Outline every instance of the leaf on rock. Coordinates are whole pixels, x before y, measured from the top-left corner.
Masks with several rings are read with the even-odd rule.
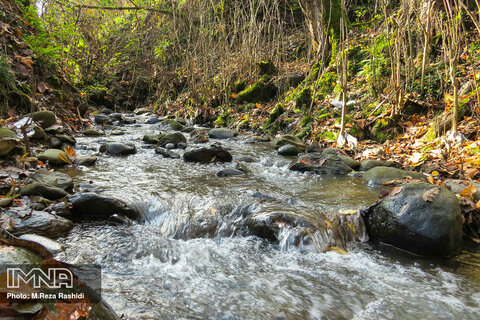
[[[433,188],[424,192],[422,196],[423,200],[427,202],[431,202],[434,201],[440,190],[440,188]]]
[[[71,161],[62,154],[60,153],[58,153],[59,158],[66,163],[71,164]]]
[[[474,195],[477,190],[477,188],[473,185],[469,184],[459,195],[471,201],[473,201]]]
[[[403,186],[398,186],[400,187],[395,187],[390,193],[389,195],[393,196],[398,194],[403,190]]]
[[[67,155],[67,157],[76,157],[76,154],[73,148],[74,147],[69,146],[65,148],[64,149],[64,150]]]

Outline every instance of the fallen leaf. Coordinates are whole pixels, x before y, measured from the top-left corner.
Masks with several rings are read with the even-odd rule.
[[[71,164],[71,161],[66,157],[62,154],[60,153],[58,153],[59,158],[63,161],[69,164]]]
[[[470,168],[466,170],[465,170],[464,174],[467,178],[471,179],[480,171],[476,168]]]
[[[345,249],[334,246],[332,246],[328,248],[327,247],[326,252],[332,251],[336,252],[340,254],[346,254],[348,253]]]
[[[427,179],[429,183],[434,184],[435,184],[435,180],[433,176],[428,176]]]
[[[21,62],[21,63],[30,68],[31,68],[34,63],[31,57],[25,57],[19,56],[15,56],[15,58]]]
[[[37,86],[38,93],[39,92],[43,94],[46,91],[50,92],[51,89],[50,88],[47,83],[43,82],[40,82]]]
[[[398,186],[400,187],[395,187],[390,193],[389,195],[393,196],[398,194],[403,190],[403,186]]]
[[[423,200],[427,202],[432,202],[438,194],[440,190],[439,188],[433,188],[424,192],[422,196]]]
[[[473,201],[474,195],[477,190],[477,188],[473,185],[469,185],[460,193],[460,197],[461,196],[471,201]]]

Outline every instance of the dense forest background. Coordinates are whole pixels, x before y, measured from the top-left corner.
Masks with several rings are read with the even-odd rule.
[[[447,147],[449,155],[440,154],[439,159],[451,156],[448,140],[460,142],[477,140],[480,95],[478,91],[480,43],[479,1],[359,0],[219,0],[122,0],[74,1],[52,0],[2,0],[1,7],[0,101],[2,117],[30,112],[31,109],[55,109],[69,119],[86,115],[102,107],[118,110],[133,110],[140,107],[150,107],[160,114],[175,114],[202,125],[225,126],[266,134],[291,133],[301,138],[326,143],[336,143],[339,136],[354,137],[360,141],[389,142],[392,149],[405,154],[407,145],[397,141],[404,133],[426,142],[412,163],[420,163],[428,157],[424,152],[436,147]],[[469,144],[468,159],[473,165],[479,162],[477,145]]]

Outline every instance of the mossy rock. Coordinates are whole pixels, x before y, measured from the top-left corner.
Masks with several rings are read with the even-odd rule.
[[[386,119],[379,119],[375,124],[371,131],[372,138],[377,141],[382,143],[386,141],[387,140],[393,139],[397,133],[398,129],[398,125],[397,124],[393,119],[389,118],[384,118]]]
[[[181,131],[184,127],[182,124],[177,121],[173,119],[166,119],[161,121],[160,126],[164,128],[176,131]]]
[[[264,76],[257,82],[256,82],[238,94],[237,98],[237,102],[240,103],[246,102],[247,103],[263,102],[268,101],[274,97],[275,97],[277,90],[276,86],[269,80],[271,80],[269,76]]]
[[[309,87],[305,87],[307,88],[303,88],[297,95],[295,99],[296,107],[300,109],[305,109],[311,106],[311,95],[312,97],[311,91]]]
[[[271,142],[272,147],[276,149],[278,149],[282,146],[289,144],[296,146],[300,151],[305,152],[307,148],[303,141],[295,136],[291,135],[283,135]]]
[[[47,149],[47,150],[39,155],[38,154],[38,159],[44,162],[48,161],[50,163],[48,164],[59,165],[65,165],[69,164],[62,160],[62,157],[67,160],[67,156],[66,154],[63,150],[57,149]]]
[[[241,79],[234,83],[232,90],[235,94],[236,93],[243,91],[246,87],[246,83],[245,80]]]
[[[11,130],[7,128],[0,128],[0,156],[6,155],[14,149],[18,142],[18,138],[16,134]]]
[[[32,120],[38,123],[42,128],[46,128],[50,127],[55,124],[56,124],[56,117],[54,113],[50,111],[39,111],[31,114]]]

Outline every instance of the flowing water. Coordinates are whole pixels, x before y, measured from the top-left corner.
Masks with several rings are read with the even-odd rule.
[[[101,157],[95,167],[80,169],[74,173],[81,189],[90,190],[123,199],[143,212],[146,222],[127,225],[96,223],[78,225],[63,242],[68,245],[67,250],[56,258],[72,263],[96,263],[102,265],[103,296],[123,319],[480,319],[480,254],[473,249],[448,260],[420,259],[384,246],[354,243],[348,244],[348,255],[332,251],[322,253],[330,248],[344,245],[347,238],[333,232],[334,228],[322,228],[306,237],[297,237],[302,228],[285,228],[279,233],[277,242],[270,242],[249,234],[244,225],[246,215],[260,216],[277,213],[300,217],[316,226],[332,225],[329,219],[345,209],[357,209],[374,203],[378,198],[378,190],[368,188],[360,179],[352,177],[331,178],[295,173],[287,169],[292,159],[277,156],[266,143],[248,143],[245,137],[220,142],[236,157],[248,155],[254,158],[256,162],[245,164],[251,173],[239,177],[217,178],[215,172],[235,164],[211,164],[205,165],[186,163],[179,159],[164,159],[141,141],[147,131],[155,131],[155,125],[130,125],[124,127],[125,135],[107,137],[115,141],[135,143],[138,153],[127,157]],[[89,154],[108,138],[78,138],[78,154]]]

